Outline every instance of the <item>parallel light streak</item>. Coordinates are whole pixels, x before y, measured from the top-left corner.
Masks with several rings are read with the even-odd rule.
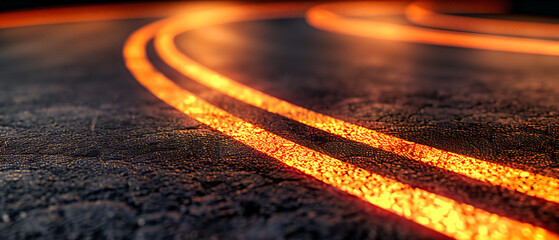
[[[516,37],[497,36],[484,34],[459,32],[431,29],[358,18],[341,15],[340,12],[346,13],[352,11],[352,9],[358,9],[358,14],[362,13],[364,9],[374,9],[376,2],[344,2],[342,3],[328,3],[313,7],[307,12],[306,17],[308,23],[317,28],[334,32],[364,37],[390,40],[447,46],[511,52],[537,54],[559,56],[559,42],[547,40],[531,39]],[[393,2],[394,5],[402,5],[402,3],[397,2]],[[375,10],[370,15],[379,15]],[[404,10],[402,6],[402,10],[402,14]]]
[[[486,182],[550,201],[559,203],[559,180],[549,177],[450,152],[419,144],[381,133],[300,107],[251,88],[222,75],[202,65],[180,52],[174,43],[174,39],[177,35],[197,28],[221,23],[253,19],[260,19],[267,13],[274,13],[274,10],[253,8],[245,10],[235,9],[192,14],[169,21],[157,34],[155,41],[155,46],[158,53],[165,62],[183,74],[204,85],[241,101],[333,134],[418,161],[475,179]],[[385,3],[378,8],[368,7],[372,9],[377,9],[378,13],[397,7],[401,11],[403,6]],[[352,25],[340,24],[345,29],[352,29]],[[319,11],[313,8],[309,13],[310,17],[314,16],[312,11]],[[429,35],[429,31],[420,34]],[[310,21],[321,21],[319,18]],[[369,29],[376,29],[373,25]],[[220,18],[216,16],[228,16]]]
[[[210,104],[180,87],[156,70],[149,61],[145,51],[147,43],[164,22],[156,22],[136,31],[126,42],[123,53],[127,67],[141,84],[160,99],[193,118],[247,145],[315,178],[391,212],[452,237],[459,239],[559,239],[557,235],[544,229],[493,214],[467,204],[459,203],[451,199],[431,193],[373,173],[297,144],[240,119]],[[269,11],[274,15],[281,15],[283,9],[287,15],[292,12],[287,9],[272,8],[275,5],[264,5],[245,12],[248,8],[228,8],[214,12],[205,20],[212,21],[215,13],[243,13],[243,19],[262,17],[263,12]],[[221,15],[232,21],[234,15]],[[197,26],[204,19],[198,18]],[[255,15],[250,15],[251,11],[259,12]]]
[[[406,7],[406,16],[412,22],[423,26],[483,33],[536,37],[559,38],[559,24],[533,22],[490,19],[486,19],[456,15],[445,14],[437,11],[452,13],[506,13],[507,8],[503,1],[496,1],[450,2],[436,1],[417,1],[410,4]]]

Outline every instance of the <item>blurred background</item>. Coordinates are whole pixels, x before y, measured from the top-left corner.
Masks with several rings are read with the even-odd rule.
[[[40,8],[57,6],[78,5],[102,3],[112,3],[135,2],[143,2],[139,0],[135,1],[119,0],[84,0],[80,1],[70,0],[42,1],[38,0],[33,0],[29,1],[0,1],[0,8],[2,12],[26,9]],[[533,0],[510,0],[509,2],[512,15],[513,14],[520,14],[544,16],[555,17],[559,17],[559,1]],[[271,1],[255,0],[250,2],[273,2]]]

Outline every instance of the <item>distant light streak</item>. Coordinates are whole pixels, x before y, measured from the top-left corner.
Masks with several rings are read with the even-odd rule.
[[[141,84],[160,99],[193,118],[247,145],[315,178],[391,212],[452,237],[459,239],[559,239],[557,235],[544,229],[487,212],[467,204],[459,203],[451,199],[437,195],[373,173],[297,144],[242,120],[210,104],[182,88],[156,70],[149,61],[145,51],[147,43],[165,21],[149,25],[135,32],[126,42],[123,53],[127,67]],[[265,17],[267,13],[279,17],[285,12],[286,16],[304,6],[294,5],[284,8],[277,5],[265,5],[248,7],[227,8],[199,15],[194,13],[197,19],[191,23],[202,27],[204,20],[212,23],[238,20],[259,19]],[[217,15],[222,16],[221,20],[215,20]]]
[[[218,2],[205,3],[201,2],[162,2],[129,3],[96,5],[86,6],[64,7],[20,11],[0,13],[0,28],[6,28],[39,25],[62,23],[124,19],[153,17],[156,18],[173,16],[183,12],[186,9],[203,9],[218,4],[224,5],[226,3]]]
[[[339,3],[328,3],[313,7],[307,12],[306,17],[308,23],[317,28],[334,32],[364,37],[409,42],[448,46],[478,49],[524,53],[548,55],[559,56],[559,42],[555,41],[490,35],[484,34],[459,32],[424,28],[358,18],[341,15],[336,12],[351,13],[352,9],[358,9],[359,14],[363,12],[363,9],[374,9],[377,3],[373,2],[341,2]],[[383,4],[394,4],[394,6],[402,6],[401,10],[403,14],[405,6],[400,2],[384,2]],[[378,11],[371,11],[371,15],[387,15],[385,14],[379,14]]]
[[[443,1],[417,1],[408,5],[406,9],[406,15],[409,20],[414,23],[423,26],[483,33],[536,37],[559,38],[559,24],[518,21],[505,20],[481,18],[447,14],[436,11],[452,13],[506,13],[507,9],[506,4],[502,1],[443,2]]]
[[[559,203],[559,180],[541,175],[446,151],[408,141],[381,133],[300,107],[251,88],[222,75],[204,66],[181,53],[174,43],[174,38],[179,34],[197,28],[221,23],[253,19],[258,19],[271,16],[265,15],[271,10],[261,10],[260,15],[252,9],[236,9],[235,12],[222,10],[220,11],[196,13],[177,18],[170,21],[158,32],[155,41],[155,46],[158,53],[165,62],[183,74],[200,83],[241,101],[330,133],[380,149],[478,180],[486,182],[550,201]],[[373,4],[365,9],[375,9],[378,13],[400,9],[405,6],[398,3],[384,3],[375,8]],[[382,31],[377,34],[384,34],[394,28],[399,32],[397,24],[387,24],[385,29],[369,26],[372,31]],[[329,24],[334,24],[345,29],[353,29],[351,24],[334,22]],[[321,11],[320,5],[318,9],[310,10],[309,15],[312,19],[315,11]],[[320,18],[309,21],[317,21],[322,24]],[[423,30],[413,30],[418,33]]]

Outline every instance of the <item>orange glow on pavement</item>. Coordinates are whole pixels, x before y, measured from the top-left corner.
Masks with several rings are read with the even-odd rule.
[[[155,69],[147,58],[145,50],[147,43],[165,23],[173,24],[176,20],[163,20],[140,29],[129,38],[123,50],[126,66],[142,85],[160,99],[200,122],[311,176],[379,207],[429,228],[458,239],[559,239],[558,235],[541,228],[500,216],[406,184],[378,175],[289,141],[242,120],[208,103],[189,92],[181,88]],[[329,132],[333,132],[352,140],[366,142],[381,149],[392,149],[398,154],[412,158],[424,159],[427,163],[457,158],[468,163],[468,158],[392,137],[296,106],[241,85],[206,68],[191,60],[195,64],[186,66],[191,74],[199,74],[204,81],[209,79],[218,83],[223,87],[233,88],[239,96],[239,100],[253,96],[257,98],[249,103],[271,111],[281,112],[301,122]],[[25,12],[0,14],[0,28],[54,23],[162,16],[171,12],[164,13],[152,5],[147,4],[131,14],[129,7],[118,9],[118,5],[41,10]],[[307,7],[303,5],[264,5],[259,7],[238,7],[198,13],[190,12],[197,20],[185,25],[190,29],[214,24],[245,20],[291,16],[297,15]],[[549,179],[533,178],[534,174],[514,169],[513,175],[517,174],[528,182],[538,184]],[[158,42],[173,38],[175,33],[162,31]],[[201,5],[187,4],[182,11],[192,11]],[[175,7],[169,7],[168,11],[176,11]],[[490,169],[480,175],[494,170]]]
[[[494,34],[514,35],[521,36],[536,37],[559,38],[559,24],[518,21],[503,20],[495,19],[485,19],[473,17],[445,14],[436,11],[441,11],[451,13],[506,13],[506,4],[496,1],[452,2],[449,3],[440,1],[430,2],[432,1],[418,1],[409,5],[406,9],[406,16],[412,22],[423,26],[466,31]]]
[[[155,42],[155,46],[160,57],[171,66],[183,74],[200,83],[241,101],[330,133],[380,149],[478,180],[486,182],[550,201],[559,203],[559,180],[530,172],[508,167],[474,158],[461,155],[408,141],[372,130],[306,109],[292,104],[241,84],[214,71],[204,66],[181,53],[176,47],[173,41],[176,35],[196,28],[226,22],[262,18],[262,14],[270,12],[275,14],[279,11],[285,11],[289,9],[262,9],[253,8],[245,10],[236,9],[231,11],[223,10],[189,15],[171,20],[158,32]],[[395,5],[384,5],[384,10]],[[342,24],[347,29],[351,29],[351,26]],[[220,18],[215,16],[228,16]]]
[[[544,229],[493,214],[467,204],[459,203],[451,199],[434,194],[370,172],[300,145],[280,137],[242,120],[210,104],[191,93],[181,88],[154,68],[147,58],[145,49],[148,42],[165,22],[156,22],[137,31],[126,42],[123,53],[127,67],[141,84],[160,99],[193,118],[247,145],[315,178],[369,202],[374,205],[447,235],[459,239],[559,239],[557,235]],[[252,18],[261,17],[268,9],[275,16],[281,15],[281,11],[271,5],[264,5],[260,7],[244,8],[227,8],[214,12],[221,14],[250,13],[248,9],[259,12]],[[198,18],[198,26],[203,19],[215,22],[215,18]],[[230,20],[236,18],[228,15],[220,15]],[[286,15],[293,13],[286,8]],[[245,15],[242,19],[247,19],[252,15]]]
[[[360,9],[358,14],[362,13],[364,9],[374,9],[377,3],[371,2],[345,2],[341,3],[328,3],[313,7],[307,12],[306,17],[308,23],[317,28],[329,31],[363,37],[409,42],[448,46],[478,49],[524,53],[559,56],[559,42],[555,41],[514,37],[496,36],[484,34],[457,32],[424,28],[391,23],[359,18],[342,15],[339,13],[347,13],[354,9]],[[380,15],[376,11],[372,11],[370,16]],[[401,2],[392,2],[396,6],[402,6]],[[404,6],[400,10],[404,13]]]

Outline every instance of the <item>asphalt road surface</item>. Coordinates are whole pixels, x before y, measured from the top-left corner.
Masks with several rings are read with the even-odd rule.
[[[122,48],[129,34],[156,19],[138,19],[68,23],[0,29],[0,235],[3,239],[52,238],[83,239],[99,238],[116,239],[413,239],[448,238],[442,234],[366,202],[315,179],[202,124],[161,101],[139,84],[123,64]],[[468,49],[362,38],[328,32],[311,27],[301,18],[222,24],[181,34],[176,40],[178,48],[187,55],[206,66],[248,86],[305,108],[410,141],[559,179],[559,58],[552,56]],[[297,122],[242,103],[184,77],[163,62],[149,44],[148,56],[158,69],[181,86],[222,109],[282,137],[380,175],[516,220],[529,223],[559,233],[559,204],[473,179],[320,131]]]

